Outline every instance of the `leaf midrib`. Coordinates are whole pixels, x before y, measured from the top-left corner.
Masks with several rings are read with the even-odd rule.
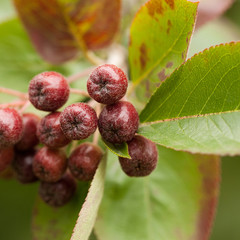
[[[138,85],[152,73],[150,72],[153,72],[167,56],[169,56],[173,49],[176,45],[180,38],[183,34],[184,30],[187,28],[188,24],[187,24],[191,19],[191,17],[189,17],[184,27],[176,39],[165,54],[158,60],[157,60],[155,64],[151,67],[135,81],[133,79],[133,86],[137,86]],[[187,53],[186,51],[186,55],[185,58],[186,60]],[[195,18],[195,23],[196,21],[196,16]]]
[[[206,117],[217,115],[225,114],[229,113],[240,112],[240,109],[238,109],[234,110],[221,112],[211,113],[203,114],[193,115],[181,117],[177,117],[169,119],[155,120],[157,121],[144,122],[139,125],[139,129],[141,127],[149,126],[153,124],[156,124],[166,122],[177,121],[185,119],[190,119]]]

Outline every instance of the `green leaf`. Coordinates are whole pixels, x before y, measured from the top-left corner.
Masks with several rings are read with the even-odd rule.
[[[71,201],[66,205],[62,207],[56,208],[51,207],[46,204],[38,197],[34,207],[33,212],[32,230],[34,239],[39,240],[52,239],[63,240],[70,239],[73,229],[77,219],[79,210],[80,210],[88,191],[89,183],[79,183],[78,190],[77,188],[77,193]]]
[[[199,240],[208,239],[209,234],[213,219],[218,196],[220,176],[219,169],[219,158],[214,156],[194,155],[165,148],[158,146],[159,160],[157,168],[150,176],[142,178],[129,178],[122,172],[120,167],[114,156],[109,156],[109,160],[104,197],[99,212],[95,227],[95,232],[99,240],[154,240],[158,239],[165,240],[185,240],[192,239]]]
[[[154,141],[159,144],[179,150],[184,150],[192,152],[196,152],[227,155],[240,154],[240,144],[238,136],[234,134],[239,132],[239,123],[240,100],[239,96],[240,82],[239,60],[240,58],[240,43],[229,43],[229,44],[217,46],[195,56],[189,60],[176,71],[161,85],[152,97],[140,115],[140,120],[144,123],[139,131],[140,134]]]
[[[89,237],[91,233],[97,216],[98,209],[100,205],[103,195],[105,178],[106,162],[106,154],[101,161],[101,162],[97,170],[93,180],[89,189],[89,191],[86,199],[79,214],[79,216],[76,224],[74,228],[71,240],[88,240]]]
[[[133,82],[133,88],[139,85],[137,91],[141,101],[146,101],[165,78],[171,74],[173,70],[185,61],[188,47],[194,26],[197,9],[198,4],[190,2],[186,0],[150,0],[139,10],[132,24],[130,32],[129,54],[129,58],[131,78]]]
[[[33,213],[33,224],[32,226],[34,239],[40,240],[51,239],[64,240],[68,239],[75,240],[75,239],[88,240],[93,228],[99,206],[101,201],[104,188],[104,181],[106,160],[104,156],[101,162],[91,183],[90,188],[88,183],[80,182],[78,186],[77,193],[71,201],[71,202],[66,205],[62,207],[56,208],[51,207],[47,205],[38,197]],[[78,213],[80,209],[80,213]]]
[[[0,214],[1,235],[0,239],[23,240],[32,240],[31,231],[31,220],[32,210],[37,193],[38,188],[38,184],[34,183],[30,184],[26,184],[24,185],[16,181],[16,179],[4,180],[6,179],[0,179],[0,188],[2,192],[0,199],[0,208],[1,216]]]
[[[196,118],[190,118],[173,121],[162,122],[139,128],[139,134],[149,139],[158,144],[178,150],[188,151],[194,153],[204,153],[222,155],[240,155],[240,130],[239,126],[240,120],[240,112],[236,112],[234,113],[227,113],[219,115],[213,115]]]
[[[122,157],[127,158],[131,158],[128,152],[128,146],[126,142],[121,144],[113,144],[108,142],[103,139],[102,140],[103,142],[108,149],[116,155]]]

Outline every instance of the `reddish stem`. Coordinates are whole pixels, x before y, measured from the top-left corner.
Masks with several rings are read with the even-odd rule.
[[[0,93],[4,93],[10,95],[23,99],[27,99],[28,97],[28,95],[19,91],[14,90],[2,87],[0,87]]]
[[[31,104],[29,100],[28,99],[19,111],[21,113],[23,113],[30,105]]]
[[[94,67],[89,67],[91,68],[85,69],[85,70],[81,72],[76,74],[69,77],[68,78],[68,83],[71,83],[80,79],[81,78],[89,76],[92,71],[93,71]]]
[[[89,94],[85,91],[76,89],[70,88],[70,92],[74,94],[76,94],[84,96],[89,97]]]
[[[20,100],[9,103],[4,104],[0,104],[0,108],[16,107],[20,107],[26,104],[26,101],[18,101]]]

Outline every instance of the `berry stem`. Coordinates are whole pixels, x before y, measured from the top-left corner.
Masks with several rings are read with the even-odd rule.
[[[100,58],[95,55],[92,51],[84,51],[84,55],[90,63],[91,63],[96,66],[101,65],[105,62]]]
[[[89,74],[93,71],[94,67],[89,67],[91,68],[88,68],[83,71],[73,75],[69,77],[68,78],[68,83],[71,83],[76,81],[80,79],[81,78],[89,76]]]
[[[28,95],[24,93],[14,90],[2,87],[0,87],[0,93],[4,93],[10,95],[15,96],[21,99],[27,99],[28,97]]]
[[[19,111],[21,113],[23,113],[30,105],[31,104],[29,100],[28,100],[26,101],[25,102],[25,103]]]
[[[99,135],[100,134],[98,130],[97,128],[93,136],[93,144],[98,145]],[[95,108],[97,116],[99,116],[99,115],[101,112],[101,106],[102,108],[101,104],[97,103]]]
[[[76,94],[84,96],[89,97],[89,94],[85,91],[72,88],[70,88],[70,92],[74,94]]]
[[[23,105],[27,102],[25,101],[18,101],[20,100],[9,103],[4,104],[0,104],[0,108],[16,107],[24,106]]]

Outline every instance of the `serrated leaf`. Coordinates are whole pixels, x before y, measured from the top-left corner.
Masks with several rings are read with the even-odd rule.
[[[79,215],[78,219],[74,228],[71,240],[88,240],[88,239],[91,234],[93,227],[94,226],[100,204],[103,196],[105,178],[106,162],[106,154],[101,161],[93,180],[92,179],[91,185],[89,189],[88,194],[80,212]]]
[[[53,1],[38,0],[34,1],[30,0],[14,0],[18,13],[35,47],[41,56],[47,61],[53,64],[61,64],[73,58],[78,54],[79,48],[84,51],[88,49],[99,49],[109,44],[112,40],[118,28],[120,8],[120,0],[111,1],[109,0],[87,0],[51,0]]]
[[[198,4],[190,2],[186,0],[150,0],[139,10],[132,24],[130,32],[129,54],[130,72],[131,73],[130,77],[134,86],[138,86],[137,91],[140,101],[146,101],[165,78],[171,74],[173,70],[185,61],[188,47],[194,26],[197,8]]]
[[[165,240],[187,240],[191,239],[198,240],[207,240],[213,220],[218,196],[220,175],[219,170],[219,158],[214,156],[193,155],[164,148],[159,146],[159,160],[157,168],[149,177],[141,178],[128,178],[122,171],[114,156],[110,156],[107,174],[105,193],[99,212],[95,227],[95,232],[99,240],[154,240],[158,239]]]
[[[62,240],[70,239],[72,231],[77,219],[78,213],[86,197],[89,185],[88,183],[81,183],[78,187],[77,192],[74,197],[69,203],[64,206],[58,208],[54,208],[45,204],[38,196],[33,210],[32,229],[34,239],[37,240],[53,239]]]
[[[126,158],[131,158],[128,152],[128,146],[126,142],[121,144],[113,144],[108,142],[103,139],[102,140],[103,142],[108,149],[113,153],[118,156]]]
[[[139,134],[149,139],[158,144],[178,150],[188,151],[194,153],[201,153],[223,155],[240,155],[240,112],[235,112],[233,113],[227,113],[219,115],[213,115],[195,118],[190,118],[173,121],[162,122],[139,128]]]
[[[152,97],[140,115],[140,120],[145,123],[140,130],[139,133],[162,145],[179,150],[184,150],[192,152],[196,152],[227,155],[231,155],[240,153],[240,144],[235,132],[239,132],[239,126],[236,122],[239,117],[240,105],[239,91],[240,87],[240,73],[239,69],[240,49],[240,43],[229,43],[229,44],[217,46],[195,56],[189,60],[176,71],[162,84]],[[167,135],[165,128],[167,126]],[[163,137],[163,131],[166,135]]]

